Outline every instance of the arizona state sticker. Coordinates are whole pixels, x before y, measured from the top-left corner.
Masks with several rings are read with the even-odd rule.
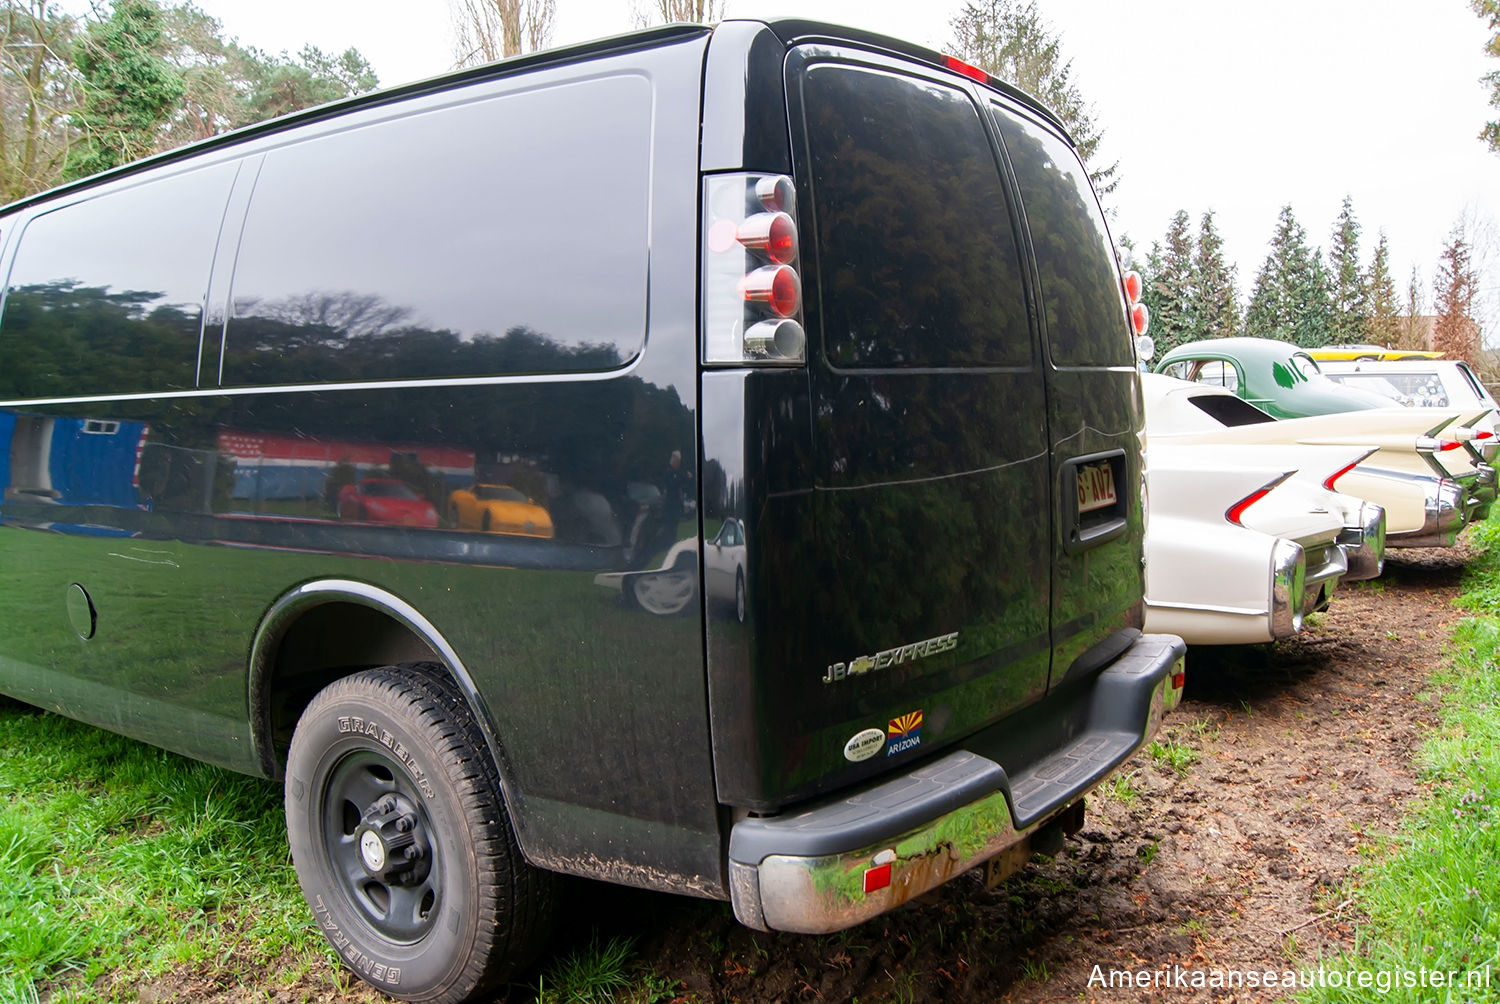
[[[920,745],[923,719],[923,711],[919,709],[890,720],[887,731],[888,735],[888,744],[886,753],[888,757]]]

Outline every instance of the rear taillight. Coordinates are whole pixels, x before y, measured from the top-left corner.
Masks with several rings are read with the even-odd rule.
[[[790,178],[780,175],[724,174],[704,178],[703,245],[704,359],[709,364],[801,364],[806,358],[798,227],[796,223],[795,190]]]
[[[1233,505],[1225,513],[1225,518],[1233,525],[1242,526],[1242,518],[1246,510],[1259,501],[1292,476],[1293,472],[1286,472]]]
[[[1140,302],[1143,291],[1143,281],[1138,272],[1132,270],[1126,272],[1121,279],[1129,308],[1129,316],[1132,332],[1137,337],[1145,335],[1149,327],[1150,314],[1145,304]]]
[[[1335,484],[1341,477],[1347,474],[1357,466],[1358,460],[1342,468],[1327,478],[1323,483],[1323,487],[1330,491],[1336,491]]]
[[[1445,452],[1460,448],[1463,444],[1461,440],[1451,439],[1444,439],[1439,441],[1437,448],[1439,452]]]

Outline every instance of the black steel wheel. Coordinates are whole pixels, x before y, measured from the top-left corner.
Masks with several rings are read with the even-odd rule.
[[[551,926],[553,877],[524,862],[504,805],[494,764],[468,706],[435,667],[423,665],[374,669],[336,681],[314,697],[297,725],[288,757],[286,795],[288,833],[299,881],[318,925],[350,970],[386,993],[403,999],[456,1004],[492,989],[537,954]]]

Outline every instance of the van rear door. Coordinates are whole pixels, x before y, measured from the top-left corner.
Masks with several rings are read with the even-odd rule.
[[[770,805],[867,777],[953,742],[1045,696],[1050,665],[1049,588],[1053,501],[1043,374],[1024,276],[1019,222],[982,106],[964,80],[936,69],[859,50],[809,44],[792,48],[786,66],[794,171],[800,208],[808,346],[811,441],[808,490],[770,497],[761,527],[783,528],[784,538],[756,549],[768,557],[751,598],[764,615],[759,667],[775,697],[763,703],[755,801]],[[718,762],[721,781],[733,769]]]

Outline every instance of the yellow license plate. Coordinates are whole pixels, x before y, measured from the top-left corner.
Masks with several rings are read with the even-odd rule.
[[[1107,461],[1080,466],[1077,471],[1078,513],[1082,514],[1116,505],[1117,498],[1112,465]]]

